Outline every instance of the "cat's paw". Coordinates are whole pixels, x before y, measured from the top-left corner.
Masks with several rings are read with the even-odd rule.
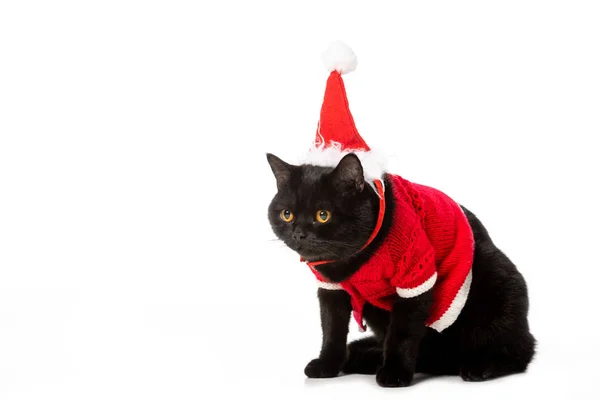
[[[493,370],[493,366],[486,362],[482,360],[474,359],[464,363],[460,370],[460,375],[463,380],[469,382],[479,382],[484,381],[490,379],[494,376]]]
[[[460,375],[463,380],[469,382],[480,382],[485,381],[493,377],[493,374],[491,370],[480,366],[476,367],[471,366],[469,367],[463,367],[460,371]]]
[[[384,387],[406,387],[411,385],[413,379],[414,373],[410,372],[398,367],[384,364],[383,366],[379,368],[376,374],[376,381],[379,386]]]
[[[342,363],[336,361],[317,358],[309,362],[306,366],[304,370],[305,375],[310,378],[330,378],[338,376],[340,372],[342,367]]]

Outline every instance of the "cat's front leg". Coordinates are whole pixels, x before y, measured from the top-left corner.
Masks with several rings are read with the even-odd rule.
[[[419,345],[426,329],[425,323],[428,316],[432,300],[432,295],[431,291],[415,297],[407,298],[398,297],[393,303],[390,321],[385,337],[383,353],[383,363],[377,371],[376,380],[379,385],[385,387],[400,387],[409,386],[412,382],[414,375]]]
[[[343,290],[334,290],[319,288],[318,291],[322,332],[322,343],[319,357],[309,362],[304,371],[306,376],[310,378],[329,378],[337,376],[340,372],[346,359],[346,349],[349,324],[352,309],[349,295]]]

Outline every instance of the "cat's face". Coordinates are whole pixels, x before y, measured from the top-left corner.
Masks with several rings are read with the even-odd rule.
[[[269,221],[276,236],[307,261],[329,260],[334,259],[338,260],[346,258],[358,252],[370,235],[376,223],[377,217],[377,198],[369,186],[365,184],[362,166],[359,159],[353,154],[346,155],[335,168],[331,168],[308,165],[291,165],[271,154],[267,154],[267,158],[276,179],[278,191],[270,203],[268,210]]]

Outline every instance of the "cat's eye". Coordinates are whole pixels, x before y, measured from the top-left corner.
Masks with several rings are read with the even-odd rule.
[[[316,218],[318,222],[323,223],[327,222],[331,218],[331,214],[329,211],[325,210],[319,210],[316,215]]]
[[[292,212],[286,209],[285,209],[281,211],[280,216],[283,221],[288,222],[292,221],[292,220],[294,217]]]

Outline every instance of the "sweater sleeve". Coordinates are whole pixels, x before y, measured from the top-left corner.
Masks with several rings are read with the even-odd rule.
[[[412,232],[409,245],[405,255],[401,257],[396,266],[394,274],[391,279],[391,283],[395,288],[398,295],[403,298],[409,298],[418,296],[432,289],[436,283],[437,277],[437,272],[435,262],[435,251],[425,232],[420,226]]]

